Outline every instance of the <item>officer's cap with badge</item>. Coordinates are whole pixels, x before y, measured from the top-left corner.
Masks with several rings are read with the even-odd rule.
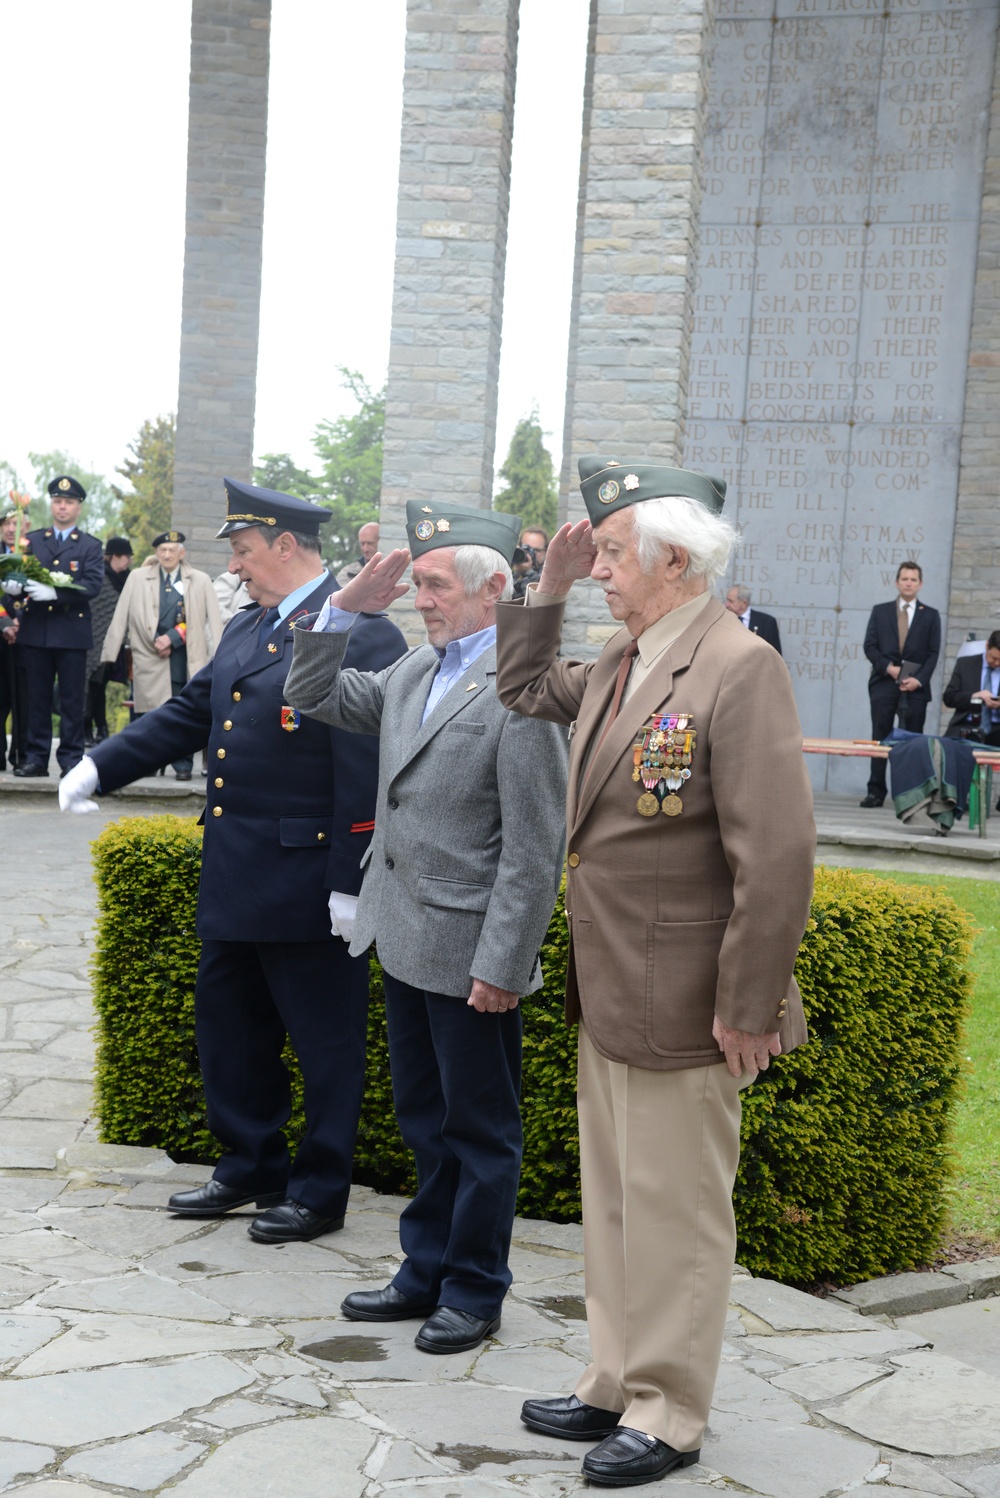
[[[727,486],[725,480],[694,471],[667,466],[643,460],[621,460],[598,456],[587,456],[579,460],[580,485],[591,523],[595,527],[610,514],[640,502],[655,498],[685,497],[694,500],[715,516],[722,512]]]
[[[166,544],[183,544],[186,539],[185,534],[177,530],[168,530],[154,537],[152,543],[152,547],[155,551],[159,546]]]
[[[242,530],[257,527],[276,534],[282,531],[293,531],[305,535],[319,537],[319,527],[331,519],[330,512],[318,505],[297,497],[247,484],[225,477],[223,481],[227,499],[227,519],[217,535],[217,539],[231,536]]]
[[[48,486],[48,493],[51,499],[60,498],[83,502],[86,498],[86,491],[76,479],[68,475],[58,475],[51,480]]]
[[[406,507],[409,549],[414,559],[437,548],[467,545],[485,546],[498,552],[510,566],[517,548],[521,527],[520,517],[510,514],[444,502],[410,500]]]

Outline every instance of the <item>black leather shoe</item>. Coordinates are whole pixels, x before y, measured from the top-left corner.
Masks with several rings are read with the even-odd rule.
[[[248,1229],[249,1236],[256,1242],[270,1244],[298,1241],[307,1241],[327,1233],[331,1233],[342,1229],[345,1221],[344,1215],[331,1216],[318,1213],[287,1197],[253,1220]]]
[[[500,1328],[501,1314],[485,1319],[454,1308],[439,1305],[421,1328],[414,1340],[417,1347],[425,1352],[437,1354],[448,1354],[472,1350]]]
[[[258,1207],[267,1208],[284,1201],[285,1191],[265,1193],[227,1186],[213,1178],[202,1186],[173,1194],[168,1201],[168,1209],[178,1215],[211,1218],[222,1216],[229,1211],[255,1202]]]
[[[583,1459],[582,1468],[584,1476],[592,1483],[609,1486],[637,1485],[657,1479],[676,1469],[693,1465],[700,1460],[700,1449],[692,1452],[679,1452],[660,1440],[628,1427],[619,1427],[613,1435],[609,1436]]]
[[[355,1291],[347,1295],[339,1308],[347,1319],[373,1321],[394,1321],[408,1319],[425,1319],[435,1310],[436,1306],[408,1299],[390,1283],[382,1289],[370,1291]]]
[[[186,782],[191,781],[192,775],[190,771],[175,771],[175,778],[177,781]]]
[[[869,793],[865,797],[859,804],[861,808],[876,808],[881,807],[884,803],[884,797],[880,798]]]
[[[48,769],[36,763],[28,762],[15,768],[14,775],[23,778],[48,778],[49,774]]]
[[[521,1420],[530,1428],[545,1434],[576,1440],[600,1440],[614,1433],[618,1428],[620,1414],[585,1404],[575,1395],[551,1399],[531,1399],[524,1402],[521,1412]]]

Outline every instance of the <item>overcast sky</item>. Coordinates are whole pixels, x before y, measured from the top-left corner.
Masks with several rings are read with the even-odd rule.
[[[0,51],[5,67],[0,328],[0,456],[29,480],[28,451],[64,449],[87,468],[112,476],[143,420],[176,409],[182,274],[190,0],[39,0],[0,4]],[[260,344],[255,452],[288,451],[304,466],[313,458],[309,439],[316,422],[352,408],[336,374],[339,364],[360,370],[373,386],[384,381],[388,352],[406,0],[368,0],[362,5],[316,0],[274,0]],[[557,463],[561,440],[588,0],[522,0],[497,459],[501,463],[515,422],[537,402]]]

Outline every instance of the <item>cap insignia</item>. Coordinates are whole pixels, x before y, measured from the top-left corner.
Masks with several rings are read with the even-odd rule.
[[[603,482],[598,491],[598,497],[601,503],[606,504],[611,504],[618,496],[620,491],[618,483],[613,480]]]
[[[71,483],[68,478],[64,478],[59,481],[59,491],[68,491],[71,487]]]
[[[451,523],[446,519],[442,519],[437,522],[436,530],[439,532],[445,533],[450,531],[451,527]]]
[[[420,520],[415,527],[415,534],[418,540],[425,541],[431,538],[434,533],[434,525],[432,521],[428,520]]]
[[[607,460],[606,467],[615,467],[620,466],[619,460]]]
[[[633,473],[625,475],[623,483],[626,491],[631,491],[639,487],[640,480],[638,476]]]
[[[432,507],[426,505],[421,508],[421,512],[425,514],[433,514]]]

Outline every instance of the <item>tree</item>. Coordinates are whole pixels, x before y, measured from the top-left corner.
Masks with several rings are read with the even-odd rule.
[[[46,512],[48,483],[58,475],[65,474],[75,477],[87,492],[87,498],[80,517],[80,523],[83,529],[101,539],[115,532],[120,520],[120,495],[104,476],[87,470],[69,454],[60,449],[42,453],[29,452],[28,457],[34,471],[35,491],[40,500],[33,501],[32,518],[36,526],[46,524],[48,517]]]
[[[522,529],[540,526],[551,536],[557,525],[557,488],[552,457],[544,445],[543,435],[536,406],[529,416],[521,419],[515,428],[505,460],[497,475],[506,485],[494,498],[493,509],[521,516]]]
[[[317,476],[297,467],[289,454],[266,454],[254,470],[254,483],[317,501],[331,512],[332,522],[322,528],[324,560],[335,570],[357,555],[357,532],[361,525],[378,519],[382,472],[385,411],[385,389],[373,391],[359,372],[340,367],[341,380],[358,402],[358,409],[351,415],[318,423],[312,441],[322,469]]]
[[[173,413],[143,422],[136,438],[129,444],[127,457],[117,471],[131,486],[130,490],[114,489],[120,508],[120,524],[132,543],[137,560],[141,562],[152,550],[152,537],[170,528],[173,498],[175,422]]]

